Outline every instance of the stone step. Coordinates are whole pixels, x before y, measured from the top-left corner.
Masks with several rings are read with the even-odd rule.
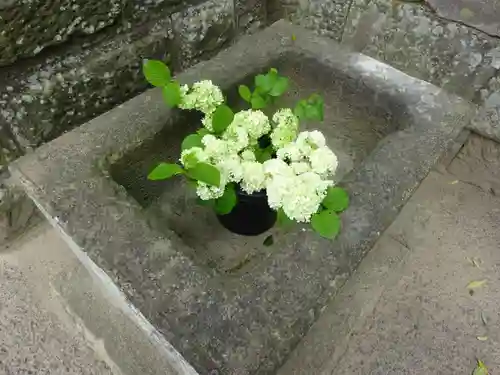
[[[500,144],[473,134],[450,160],[429,174],[392,224],[384,233],[333,301],[323,312],[320,318],[290,356],[277,375],[408,374],[436,374],[451,375],[472,373],[478,358],[486,363],[491,373],[500,367],[500,352],[497,344],[500,337],[500,265],[498,220],[500,213],[500,201],[498,194],[500,187]],[[471,291],[466,287],[471,281],[487,280],[483,287]]]
[[[114,286],[106,287],[99,276],[86,269],[82,261],[78,259],[54,228],[44,221],[0,250],[0,299],[2,303],[0,310],[0,350],[0,372],[7,374],[49,373],[55,375],[197,375],[171,347],[164,345],[161,337],[140,314],[119,297],[120,293],[114,290]]]

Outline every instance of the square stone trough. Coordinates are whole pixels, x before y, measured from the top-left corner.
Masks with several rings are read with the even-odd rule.
[[[250,81],[254,75],[274,67],[291,79],[291,90],[282,100],[283,106],[314,93],[322,94],[325,100],[325,122],[306,126],[324,131],[330,145],[339,154],[340,170],[336,178],[351,196],[351,206],[342,216],[342,232],[335,241],[321,239],[307,227],[298,226],[286,233],[276,231],[274,245],[267,247],[261,243],[268,234],[251,238],[232,235],[220,226],[209,208],[197,206],[181,179],[151,183],[145,176],[157,162],[177,159],[181,139],[199,125],[199,116],[166,108],[159,89],[152,89],[27,155],[11,165],[11,171],[52,224],[59,228],[73,250],[104,288],[117,288],[139,325],[144,324],[144,334],[153,337],[177,363],[174,367],[178,374],[194,374],[191,366],[200,374],[273,374],[318,317],[324,307],[340,288],[432,167],[470,120],[475,108],[468,102],[366,56],[346,50],[335,43],[280,20],[262,32],[245,37],[211,60],[199,64],[176,77],[185,84],[209,78],[224,89],[230,101],[236,105],[236,89],[240,83]]]

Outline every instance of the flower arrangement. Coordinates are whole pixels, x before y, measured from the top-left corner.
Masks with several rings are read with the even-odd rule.
[[[331,239],[335,238],[341,228],[338,213],[344,211],[349,203],[348,195],[343,189],[336,187],[333,179],[338,163],[336,155],[327,145],[324,135],[319,131],[299,131],[300,121],[323,120],[323,99],[318,95],[313,95],[307,99],[299,101],[294,110],[285,107],[268,116],[262,110],[287,91],[289,79],[279,75],[277,69],[270,69],[268,73],[255,76],[255,90],[243,85],[239,86],[239,95],[251,108],[234,113],[227,105],[222,90],[207,79],[190,85],[182,85],[172,79],[170,71],[163,62],[155,60],[147,60],[143,66],[144,75],[150,84],[162,88],[165,101],[169,106],[187,110],[196,110],[203,113],[202,126],[197,132],[189,135],[182,142],[179,163],[159,163],[147,177],[151,180],[161,180],[182,174],[194,184],[200,202],[211,205],[219,215],[229,214],[238,202],[236,190],[240,189],[248,195],[265,190],[269,207],[277,212],[278,223],[285,224],[290,222],[311,223],[312,228],[321,236]]]

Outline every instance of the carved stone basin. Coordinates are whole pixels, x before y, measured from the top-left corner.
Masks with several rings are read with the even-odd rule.
[[[258,73],[274,67],[291,79],[292,87],[281,105],[289,105],[312,93],[324,95],[326,108],[324,123],[306,125],[324,131],[330,146],[339,156],[341,168],[336,178],[351,194],[351,207],[342,215],[343,229],[336,241],[322,240],[307,227],[299,226],[287,233],[276,233],[274,246],[266,247],[261,243],[266,236],[247,238],[231,234],[221,227],[207,208],[197,206],[180,179],[151,183],[144,177],[158,161],[178,158],[180,139],[199,124],[199,117],[170,110],[163,103],[160,91],[153,89],[44,146],[13,164],[11,170],[52,223],[61,230],[73,249],[105,288],[114,283],[130,302],[128,307],[152,324],[155,334],[173,357],[178,358],[177,351],[200,373],[239,374],[272,374],[303,336],[332,296],[336,293],[450,143],[469,121],[474,109],[462,99],[449,95],[433,85],[413,78],[371,58],[344,50],[335,43],[281,21],[262,32],[246,37],[211,60],[198,65],[177,76],[181,82],[189,83],[209,78],[226,91],[230,101],[236,101],[235,88]],[[175,367],[180,375],[190,366],[184,363]]]

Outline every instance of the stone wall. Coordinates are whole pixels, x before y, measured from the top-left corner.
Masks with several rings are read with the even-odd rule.
[[[146,58],[157,58],[168,62],[174,70],[178,71],[211,56],[241,34],[252,32],[267,24],[267,0],[0,0],[0,241],[24,225],[35,211],[28,199],[9,186],[7,166],[9,162],[48,141],[129,99],[147,88],[141,72],[142,61]]]
[[[500,141],[500,3],[496,0],[484,0],[480,2],[472,0],[427,0],[423,1],[401,0],[299,0],[297,4],[299,16],[294,19],[304,26],[314,30],[320,34],[330,37],[351,48],[385,62],[413,76],[423,79],[472,101],[480,107],[478,115],[471,126],[477,132]]]
[[[0,0],[0,172],[7,176],[6,167],[10,161],[136,95],[147,87],[141,73],[141,63],[144,58],[159,58],[168,62],[177,72],[214,54],[240,35],[252,32],[280,18],[287,18],[350,47],[387,63],[413,76],[426,80],[477,103],[482,107],[472,127],[482,134],[500,140],[500,22],[496,35],[494,20],[500,18],[500,7],[489,7],[486,22],[472,0],[431,0],[405,3],[397,0]],[[22,194],[12,193],[5,182],[0,185],[0,214],[6,210],[8,217],[30,217],[24,213],[11,214],[12,208],[31,206],[12,203],[11,199],[22,200]],[[456,5],[472,1],[470,8],[456,9]],[[14,220],[3,220],[7,227]],[[498,17],[490,17],[498,9]]]

